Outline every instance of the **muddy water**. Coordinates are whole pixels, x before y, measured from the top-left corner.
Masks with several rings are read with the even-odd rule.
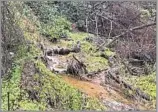
[[[74,78],[69,76],[63,75],[62,78],[68,83],[72,85],[80,90],[85,93],[92,97],[96,97],[100,99],[105,99],[109,100],[107,99],[113,100],[111,99],[115,100],[122,101],[125,103],[129,103],[130,102],[115,92],[109,89],[108,91],[107,88],[104,87],[99,85],[99,84],[88,82],[89,81],[84,81],[77,79]],[[112,91],[112,95],[111,93]]]
[[[109,102],[112,104],[109,105],[113,105],[113,107],[118,109],[115,110],[122,110],[122,107],[119,107],[117,108],[118,105],[118,104],[123,106],[123,108],[138,108],[142,110],[146,109],[145,108],[141,106],[136,107],[134,106],[133,105],[134,102],[124,97],[126,96],[122,95],[109,87],[104,87],[96,83],[89,82],[87,81],[83,81],[69,76],[63,75],[62,76],[62,77],[66,82],[70,84],[74,87],[78,89],[83,92],[92,97],[95,97],[102,101]],[[115,102],[113,104],[111,102]],[[117,103],[117,104],[115,103],[116,101]]]

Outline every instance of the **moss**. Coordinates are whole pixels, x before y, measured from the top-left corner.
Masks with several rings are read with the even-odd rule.
[[[75,41],[81,41],[86,37],[88,36],[88,33],[78,32],[77,33],[75,32],[76,33],[72,32],[68,34],[70,35],[69,36]]]
[[[96,110],[98,111],[102,110],[97,107],[105,108],[103,109],[107,110],[106,109],[102,104],[101,106],[99,102],[98,104],[98,101],[90,98],[86,101],[89,103],[86,104],[86,108],[89,108],[91,110]]]
[[[18,49],[14,58],[13,67],[11,69],[10,73],[9,73],[11,77],[10,78],[10,79],[3,78],[2,81],[2,108],[3,110],[7,110],[8,107],[6,106],[8,105],[7,102],[8,98],[7,93],[8,91],[10,94],[10,109],[12,110],[18,108],[19,108],[19,101],[20,95],[20,91],[22,91],[22,89],[20,87],[21,75],[23,67],[23,62],[24,64],[25,60],[31,60],[36,56],[40,55],[41,53],[40,49],[39,49],[33,44],[28,45],[30,46],[24,45],[22,45],[18,46]],[[33,108],[34,108],[34,106],[36,106],[31,104],[31,102],[26,103],[26,102],[28,101],[20,101],[20,104],[22,107],[23,108],[25,102],[26,104],[26,107],[24,108],[30,107],[30,108],[27,109]],[[30,39],[31,40],[33,39],[31,34],[29,35],[24,35],[26,39]],[[29,106],[31,105],[33,106],[32,107]],[[25,97],[24,95],[23,97]]]
[[[154,81],[156,78],[156,73],[153,73],[153,74],[146,76],[142,76],[136,79],[135,85],[137,85],[137,87],[138,87],[146,93],[150,95],[153,99],[156,99],[156,83],[154,83]]]
[[[147,75],[149,76],[143,75],[138,78],[137,76],[131,76],[131,77],[126,79],[127,81],[133,85],[134,85],[135,88],[139,88],[146,93],[150,95],[153,100],[156,99],[156,83],[154,81],[156,78],[156,73],[151,73],[153,74]]]
[[[72,48],[74,42],[72,41],[66,42],[68,41],[62,40],[61,39],[59,43],[57,43],[57,46],[68,48]]]
[[[113,52],[108,48],[106,48],[105,53],[107,56],[111,56],[115,55],[115,52]]]
[[[96,46],[91,43],[89,43],[89,42],[82,40],[86,37],[90,35],[88,33],[84,33],[81,32],[77,33],[71,33],[69,34],[74,41],[68,41],[70,42],[64,41],[60,41],[62,42],[58,45],[71,48],[75,42],[80,41],[81,43],[81,50],[80,54],[74,54],[77,55],[81,58],[83,59],[81,60],[85,60],[85,63],[87,66],[88,71],[95,71],[99,69],[106,68],[108,64],[108,60],[104,58],[98,56],[99,54],[99,52],[95,52],[96,50]],[[105,53],[109,56],[116,54],[108,49],[106,49]],[[73,56],[71,55],[73,54],[69,54],[69,57]],[[85,57],[80,56],[80,55],[84,55]]]
[[[81,43],[81,47],[83,52],[89,54],[94,54],[94,53],[96,49],[95,45],[94,45],[90,43],[85,41]]]
[[[26,60],[30,60],[37,56],[41,55],[42,51],[39,51],[41,50],[34,45],[32,44],[28,45],[30,46],[22,45],[18,46],[18,52],[17,50],[16,54],[14,58],[14,60],[16,63],[20,63],[22,61]]]
[[[100,57],[90,56],[92,55],[87,55],[86,58],[85,63],[87,66],[87,68],[89,72],[92,71],[97,71],[99,69],[105,69],[108,65],[108,60],[104,58]]]

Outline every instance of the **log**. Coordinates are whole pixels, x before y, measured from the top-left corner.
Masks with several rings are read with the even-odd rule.
[[[79,76],[83,74],[86,74],[87,73],[86,66],[81,62],[73,55],[73,59],[69,61],[71,62],[68,63],[67,69],[67,73],[74,75]]]
[[[54,54],[65,55],[69,54],[71,51],[70,49],[58,48],[57,49],[53,49],[53,52]]]

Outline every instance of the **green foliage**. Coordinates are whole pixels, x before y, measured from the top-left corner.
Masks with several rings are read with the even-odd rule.
[[[17,104],[19,104],[19,108],[22,110],[26,110],[31,111],[29,110],[41,111],[42,109],[42,111],[46,109],[46,105],[42,103],[40,103],[36,101],[32,101],[28,99],[24,99],[26,100],[22,100]]]
[[[156,83],[154,81],[156,78],[156,73],[153,73],[153,74],[146,76],[141,76],[141,77],[136,79],[135,81],[135,85],[137,85],[137,87],[138,87],[143,91],[148,94],[154,99],[156,98]]]
[[[100,57],[90,56],[92,55],[88,55],[87,54],[85,63],[87,66],[87,68],[89,72],[94,71],[96,71],[103,68],[107,68],[108,66],[108,60],[104,58]]]
[[[94,46],[93,44],[86,41],[84,41],[84,38],[88,37],[89,35],[88,33],[78,32],[76,33],[69,33],[70,37],[75,41],[69,41],[69,43],[65,43],[63,42],[60,44],[71,48],[75,42],[76,43],[78,41],[82,42],[81,43],[81,54],[85,55],[85,60],[84,58],[85,62],[84,62],[87,66],[87,68],[89,72],[92,71],[97,71],[98,69],[105,68],[108,66],[108,60],[99,56],[96,56],[100,53],[99,52],[95,52],[96,50],[95,44]],[[114,55],[116,54],[108,49],[106,49],[105,52],[108,56]]]
[[[24,61],[22,60],[28,59],[32,59],[36,56],[40,55],[41,53],[41,52],[35,45],[31,44],[29,46],[23,45],[18,46],[18,50],[15,56],[14,60],[17,62]]]
[[[87,33],[82,32],[79,32],[75,33],[69,33],[70,36],[74,41],[75,44],[78,40],[79,41],[81,42],[81,50],[85,53],[89,54],[90,53],[94,53],[95,48],[95,44],[94,46],[93,44],[86,41],[84,41],[84,38],[88,37],[90,35]],[[72,47],[73,43],[73,42],[70,43]]]
[[[22,64],[15,64],[12,69],[10,73],[11,78],[7,80],[4,78],[3,77],[2,84],[2,108],[3,110],[7,110],[8,106],[8,104],[7,99],[8,101],[7,92],[11,93],[10,94],[10,109],[13,110],[11,109],[16,109],[18,106],[18,100],[20,96],[20,82],[21,78],[22,66],[24,64],[20,63]]]
[[[54,108],[61,110],[80,110],[84,109],[91,110],[104,110],[105,108],[97,99],[87,98],[90,100],[86,101],[87,100],[82,97],[85,96],[78,90],[64,82],[64,80],[57,76],[47,69],[45,65],[40,61],[39,60],[35,62],[37,69],[39,69],[39,73],[37,73],[33,76],[35,81],[41,81],[43,86],[39,87],[34,86],[33,89],[38,91],[40,95],[39,97],[40,101],[38,102],[34,100],[32,102],[28,97],[28,95],[26,91],[21,88],[20,89],[20,84],[23,67],[23,63],[27,60],[33,60],[34,57],[40,55],[41,52],[37,45],[39,38],[39,34],[38,36],[37,32],[31,33],[25,28],[30,27],[28,24],[32,25],[31,27],[35,25],[31,23],[33,22],[34,22],[36,26],[41,30],[39,31],[49,34],[53,37],[58,37],[62,34],[68,33],[71,29],[71,23],[66,19],[62,16],[59,15],[54,12],[55,7],[52,8],[48,7],[45,3],[44,6],[39,7],[39,3],[36,8],[39,8],[38,12],[33,14],[31,11],[30,7],[26,6],[26,4],[21,4],[25,6],[23,11],[19,23],[18,21],[19,26],[23,29],[24,33],[24,37],[26,41],[28,41],[29,42],[19,46],[18,45],[18,49],[15,58],[14,57],[15,65],[10,72],[11,76],[12,77],[8,80],[4,78],[3,80],[2,91],[2,108],[3,110],[7,110],[7,93],[9,90],[10,94],[10,100],[11,110],[19,109],[24,110],[44,110],[48,109],[47,106],[49,106],[47,102],[47,98],[51,98],[52,100],[56,102]],[[83,102],[84,104],[84,99],[87,106],[88,107],[84,107]],[[50,15],[45,12],[50,12],[51,14]],[[49,10],[44,10],[44,8],[47,9],[47,6]],[[38,76],[42,74],[42,78]],[[30,24],[29,20],[32,20]],[[33,9],[32,9],[33,12],[35,10]],[[18,13],[16,13],[17,17]],[[33,15],[35,14],[36,16]]]
[[[88,36],[88,33],[81,32],[77,32],[75,33],[71,33],[69,34],[71,38],[75,41],[81,41],[86,37]]]
[[[18,45],[18,50],[15,58],[17,59],[21,59],[26,56],[27,52],[27,46],[23,45],[19,46]]]
[[[124,78],[129,82],[127,83],[131,83],[135,88],[139,88],[146,93],[150,95],[153,100],[157,99],[156,98],[156,83],[154,82],[156,78],[156,73],[155,72],[149,75],[143,75],[138,78],[137,76],[131,76],[127,78]]]
[[[24,3],[27,5],[25,6],[27,10],[31,10],[30,9],[35,13],[33,14],[37,17],[38,23],[39,21],[38,26],[37,24],[39,30],[41,34],[51,35],[52,38],[56,37],[57,38],[61,36],[63,34],[68,34],[68,33],[71,29],[71,23],[67,20],[65,16],[60,14],[61,13],[57,10],[59,10],[57,5],[54,4],[54,2],[43,1],[41,2],[29,1]],[[25,13],[28,14],[25,16],[29,15],[29,13]],[[32,16],[33,18],[33,15]]]
[[[146,18],[146,19],[150,17],[151,17],[149,10],[143,10],[143,9],[139,12],[141,12],[141,16],[142,18]]]
[[[68,35],[68,34],[71,29],[71,24],[68,20],[63,17],[57,17],[53,20],[55,21],[52,21],[51,25],[47,24],[41,23],[42,28],[40,29],[42,34],[47,34],[51,35],[51,38],[55,38],[54,37],[58,38],[62,35],[64,34]]]
[[[38,106],[35,102],[27,101],[29,100],[24,100],[20,102],[19,101],[19,105],[22,110],[37,110],[35,111],[39,110]]]
[[[114,56],[115,54],[115,52],[113,52],[108,48],[106,48],[105,53],[107,56]]]

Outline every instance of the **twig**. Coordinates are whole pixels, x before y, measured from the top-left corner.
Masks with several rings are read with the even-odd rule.
[[[110,24],[111,22],[110,27],[109,37],[108,38],[112,37],[111,36],[112,28],[112,21],[110,19]]]
[[[9,98],[10,94],[11,93],[7,92],[8,100],[8,111],[10,111],[10,102],[9,104],[10,100],[10,96]]]
[[[98,38],[98,20],[97,16],[95,16],[96,28],[96,34]]]
[[[86,17],[86,31],[88,34],[88,17]]]

